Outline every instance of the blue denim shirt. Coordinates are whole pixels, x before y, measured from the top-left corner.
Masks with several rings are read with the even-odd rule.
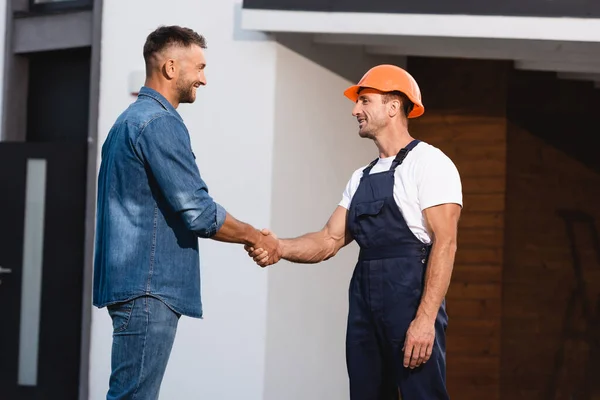
[[[198,241],[198,237],[209,238],[217,232],[225,221],[225,210],[212,199],[196,165],[188,131],[181,117],[175,109],[160,93],[143,86],[137,99],[118,117],[102,147],[102,159],[99,172],[95,245],[93,301],[95,306],[102,307],[144,295],[150,295],[160,299],[179,314],[202,318]]]

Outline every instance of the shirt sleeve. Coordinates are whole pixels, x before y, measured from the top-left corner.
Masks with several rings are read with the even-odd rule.
[[[159,188],[171,209],[182,218],[187,228],[196,233],[199,237],[208,238],[213,236],[220,229],[224,222],[226,213],[223,207],[216,203],[209,194],[207,185],[202,179],[193,154],[187,130],[181,121],[170,115],[165,115],[154,119],[145,126],[137,140],[136,147],[156,181]]]
[[[349,209],[352,197],[351,192],[351,184],[352,180],[349,180],[347,184],[345,189],[342,194],[342,198],[338,205],[344,207],[345,209]]]
[[[417,182],[418,192],[418,197],[421,210],[443,204],[454,203],[463,206],[462,186],[460,176],[457,168],[450,158],[440,151],[437,151],[424,165]]]
[[[362,168],[353,173],[344,190],[342,194],[342,198],[338,205],[348,210],[350,207],[353,196],[356,191],[358,187],[357,181],[359,181],[362,174]]]

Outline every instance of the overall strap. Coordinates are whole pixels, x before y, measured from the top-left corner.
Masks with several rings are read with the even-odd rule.
[[[376,165],[379,159],[378,157],[377,159],[373,160],[368,166],[363,169],[363,177],[367,175],[369,175],[370,172],[373,167],[374,166]]]
[[[410,151],[419,143],[420,143],[420,140],[416,139],[412,140],[407,146],[401,149],[392,163],[392,164],[389,171],[394,170],[400,165],[401,165],[404,160]]]

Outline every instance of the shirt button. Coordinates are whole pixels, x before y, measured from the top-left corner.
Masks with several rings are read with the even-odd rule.
[[[421,260],[422,264],[425,264],[425,259],[423,259]]]

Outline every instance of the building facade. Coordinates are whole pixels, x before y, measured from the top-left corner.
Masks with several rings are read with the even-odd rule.
[[[407,68],[420,83],[427,112],[409,125],[413,135],[440,148],[454,160],[462,177],[465,204],[460,224],[458,254],[448,298],[448,386],[453,399],[585,399],[600,395],[594,356],[600,354],[600,246],[597,233],[600,162],[593,146],[600,102],[600,6],[590,1],[493,1],[481,2],[428,0],[410,4],[388,1],[213,0],[164,2],[156,0],[0,0],[0,32],[7,33],[0,43],[1,87],[0,178],[0,299],[3,327],[0,331],[0,398],[14,400],[36,398],[105,399],[110,369],[111,323],[106,311],[90,306],[96,185],[101,145],[117,115],[132,102],[143,81],[142,47],[147,34],[161,24],[189,26],[207,37],[207,86],[199,89],[197,102],[179,107],[189,129],[198,165],[212,195],[233,215],[256,226],[270,228],[282,238],[320,229],[336,206],[351,172],[378,156],[374,144],[358,138],[351,105],[341,92],[376,63],[393,63]],[[347,308],[347,288],[358,250],[354,243],[322,265],[295,265],[285,262],[263,270],[254,265],[239,245],[200,241],[204,320],[182,318],[161,394],[162,399],[341,400],[348,398],[344,340]]]

